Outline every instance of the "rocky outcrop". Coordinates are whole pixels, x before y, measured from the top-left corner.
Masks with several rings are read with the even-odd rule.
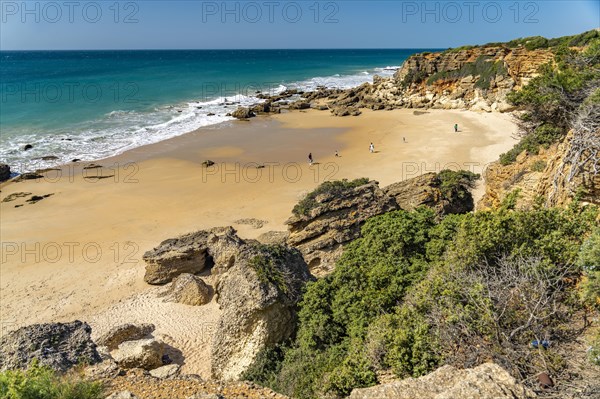
[[[175,376],[179,373],[181,367],[177,364],[170,364],[155,369],[150,371],[150,375],[155,378],[162,379],[166,379],[171,378]]]
[[[538,154],[521,153],[514,162],[504,166],[499,162],[491,163],[483,174],[486,184],[486,192],[477,205],[478,210],[497,208],[506,198],[509,194],[518,191],[515,207],[519,209],[530,209],[540,198],[546,206],[567,206],[577,194],[583,203],[589,203],[600,205],[600,174],[595,171],[592,162],[584,165],[574,165],[573,155],[579,152],[574,144],[575,138],[572,130],[561,143],[553,145],[546,149],[541,147]],[[582,159],[594,160],[587,153],[581,152]],[[600,151],[596,143],[595,151]],[[596,137],[600,137],[599,131]]]
[[[155,330],[155,326],[152,324],[125,324],[114,327],[106,333],[99,337],[96,341],[97,345],[106,347],[109,351],[117,348],[122,342],[141,339],[149,335]]]
[[[296,306],[305,283],[312,278],[299,251],[280,246],[268,246],[249,244],[239,252],[234,264],[220,278],[216,288],[217,300],[222,312],[213,339],[211,356],[213,377],[220,380],[235,380],[254,363],[259,352],[263,349],[284,341],[294,332],[296,319]]]
[[[236,250],[244,243],[235,233],[232,227],[227,228],[219,228],[187,234],[174,239],[165,240],[157,247],[145,253],[143,257],[146,263],[146,271],[144,279],[148,284],[165,284],[172,281],[176,277],[184,273],[197,274],[208,268],[212,268],[214,274],[224,271],[234,263]]]
[[[152,338],[150,339],[146,339],[131,341],[127,341],[120,344],[117,350],[110,353],[119,366],[126,369],[135,368],[141,368],[147,370],[152,370],[160,367],[163,365],[162,360],[164,353],[164,343]]]
[[[9,179],[11,175],[10,167],[6,164],[2,163],[0,163],[0,182],[5,181]]]
[[[183,303],[197,305],[208,302],[212,296],[212,292],[200,278],[181,270],[210,271],[214,284],[215,298],[221,309],[221,315],[214,332],[211,348],[212,373],[216,379],[236,379],[254,362],[257,355],[264,348],[281,342],[290,337],[294,330],[296,317],[296,307],[304,284],[312,278],[306,264],[299,251],[280,245],[264,245],[254,241],[245,241],[238,237],[233,227],[225,227],[191,233],[175,239],[165,241],[144,256],[147,262],[146,281],[159,282],[175,279],[167,291],[169,297]],[[123,361],[118,355],[113,354],[120,366]],[[120,352],[123,348],[126,342],[119,346]]]
[[[207,251],[206,242],[208,238],[208,233],[203,231],[197,233],[189,234],[173,239],[165,240],[157,247],[152,250],[145,253],[143,257],[146,263],[146,272],[143,280],[150,284],[165,284],[171,281],[180,274],[187,273],[196,274],[201,272],[210,265],[210,261]]]
[[[428,173],[381,189],[376,181],[371,181],[357,187],[317,195],[309,212],[295,214],[286,221],[289,230],[288,245],[299,249],[307,262],[313,275],[322,276],[331,272],[342,253],[344,245],[359,237],[362,225],[369,218],[398,209],[412,210],[419,206],[427,206],[435,209],[439,215],[470,212],[473,208],[473,199],[468,191],[462,192],[462,197],[453,192],[449,197],[440,190],[441,182],[438,174]]]
[[[165,296],[165,301],[170,302],[174,302],[192,306],[199,306],[210,302],[212,290],[200,277],[185,273],[177,277],[171,284]]]
[[[341,256],[343,245],[359,237],[361,227],[367,219],[399,208],[395,200],[387,195],[379,187],[377,181],[371,181],[363,185],[334,194],[322,194],[317,197],[315,207],[307,214],[298,214],[294,215],[286,221],[289,229],[288,245],[299,249],[313,274],[317,276],[325,275],[332,271],[336,260]]]
[[[38,324],[23,327],[7,334],[0,339],[0,369],[25,369],[35,358],[42,364],[58,371],[66,371],[73,367],[82,363],[95,364],[101,360],[94,343],[91,339],[91,329],[89,325],[80,321],[75,321],[70,323],[60,323]]]
[[[440,190],[441,182],[438,174],[434,173],[428,173],[417,177],[393,184],[384,188],[383,191],[388,195],[394,198],[401,209],[410,211],[420,206],[426,206],[434,209],[439,215],[467,213],[473,210],[474,205],[472,196],[467,192],[462,198],[457,195],[448,197]]]
[[[353,390],[348,399],[447,399],[451,398],[472,399],[524,399],[537,397],[534,393],[519,383],[504,369],[493,363],[487,363],[471,369],[462,370],[449,366],[444,366],[429,374],[418,379],[410,378],[397,382],[373,387]]]

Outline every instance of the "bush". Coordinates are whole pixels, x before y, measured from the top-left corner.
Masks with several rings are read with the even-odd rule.
[[[600,332],[597,332],[593,338],[592,338],[590,346],[588,349],[588,355],[590,362],[597,366],[600,366]]]
[[[545,169],[547,165],[546,161],[540,160],[536,161],[531,165],[531,171],[536,172],[543,172]]]
[[[474,188],[476,182],[480,177],[480,175],[469,171],[462,170],[458,171],[453,171],[448,169],[444,169],[437,175],[441,183],[440,188],[445,199],[451,200],[455,198],[464,199],[471,195],[470,190]]]
[[[578,265],[582,268],[583,272],[582,281],[580,287],[580,297],[583,303],[588,306],[595,307],[600,310],[600,228],[598,228],[582,246],[578,258]]]
[[[5,371],[0,374],[0,397],[8,399],[100,399],[104,398],[102,385],[97,382],[92,382],[72,377],[62,377],[49,368],[40,365],[34,361],[26,371],[17,370],[15,371]]]
[[[298,216],[302,215],[307,216],[313,208],[314,208],[318,205],[316,199],[319,195],[326,194],[333,196],[336,196],[360,186],[367,184],[369,182],[369,178],[360,178],[352,181],[345,180],[329,181],[323,183],[310,193],[305,196],[292,210],[293,213]]]
[[[518,376],[528,374],[545,362],[553,373],[563,367],[562,359],[555,350],[531,351],[530,342],[549,334],[557,345],[572,332],[571,314],[577,305],[569,301],[574,288],[570,283],[577,281],[577,261],[594,255],[587,240],[582,250],[582,241],[596,225],[597,208],[537,209],[529,211],[514,211],[507,206],[495,211],[448,216],[438,222],[432,209],[420,208],[412,212],[395,211],[368,220],[363,227],[361,237],[347,246],[333,273],[308,285],[300,306],[298,332],[292,342],[275,354],[268,352],[247,377],[287,395],[303,399],[344,396],[355,388],[377,384],[377,370],[391,370],[399,377],[423,375],[445,362],[461,367],[472,367],[483,359],[493,359]],[[540,302],[562,304],[555,309],[548,307],[537,309],[534,305]],[[451,181],[460,176],[460,172],[453,172]]]

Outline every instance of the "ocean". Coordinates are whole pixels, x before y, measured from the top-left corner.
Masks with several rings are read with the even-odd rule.
[[[232,119],[225,115],[238,107],[260,101],[255,97],[258,92],[278,93],[286,89],[312,90],[319,86],[350,88],[372,80],[374,75],[391,76],[409,55],[432,49],[370,49],[366,50],[210,50],[120,51],[0,51],[0,162],[9,164],[16,173],[68,162],[75,158],[90,161],[111,156],[142,145],[158,142],[209,125],[217,124]],[[22,150],[27,143],[33,148]]]

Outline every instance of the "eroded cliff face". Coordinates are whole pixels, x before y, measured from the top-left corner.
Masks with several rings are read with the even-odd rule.
[[[484,173],[484,177],[486,184],[486,193],[477,205],[476,210],[482,210],[498,207],[509,194],[517,190],[516,209],[526,209],[532,207],[537,201],[546,206],[566,206],[577,196],[582,203],[588,203],[600,205],[600,174],[595,173],[593,162],[587,162],[583,166],[575,164],[572,159],[572,155],[576,152],[574,131],[571,131],[561,143],[552,146],[547,149],[541,149],[539,154],[535,155],[524,152],[518,156],[516,161],[509,165],[501,165],[499,161],[491,164]],[[595,156],[585,152],[581,154],[583,159]]]

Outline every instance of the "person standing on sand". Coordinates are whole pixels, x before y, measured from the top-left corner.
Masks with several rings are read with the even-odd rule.
[[[455,123],[454,128],[455,133],[458,133],[458,124],[456,124]]]
[[[337,150],[335,152],[335,157],[339,157],[339,154]]]
[[[374,153],[374,145],[371,141],[369,149],[370,153]]]
[[[312,165],[313,164],[313,160],[312,153],[309,153],[308,155],[309,165]]]

